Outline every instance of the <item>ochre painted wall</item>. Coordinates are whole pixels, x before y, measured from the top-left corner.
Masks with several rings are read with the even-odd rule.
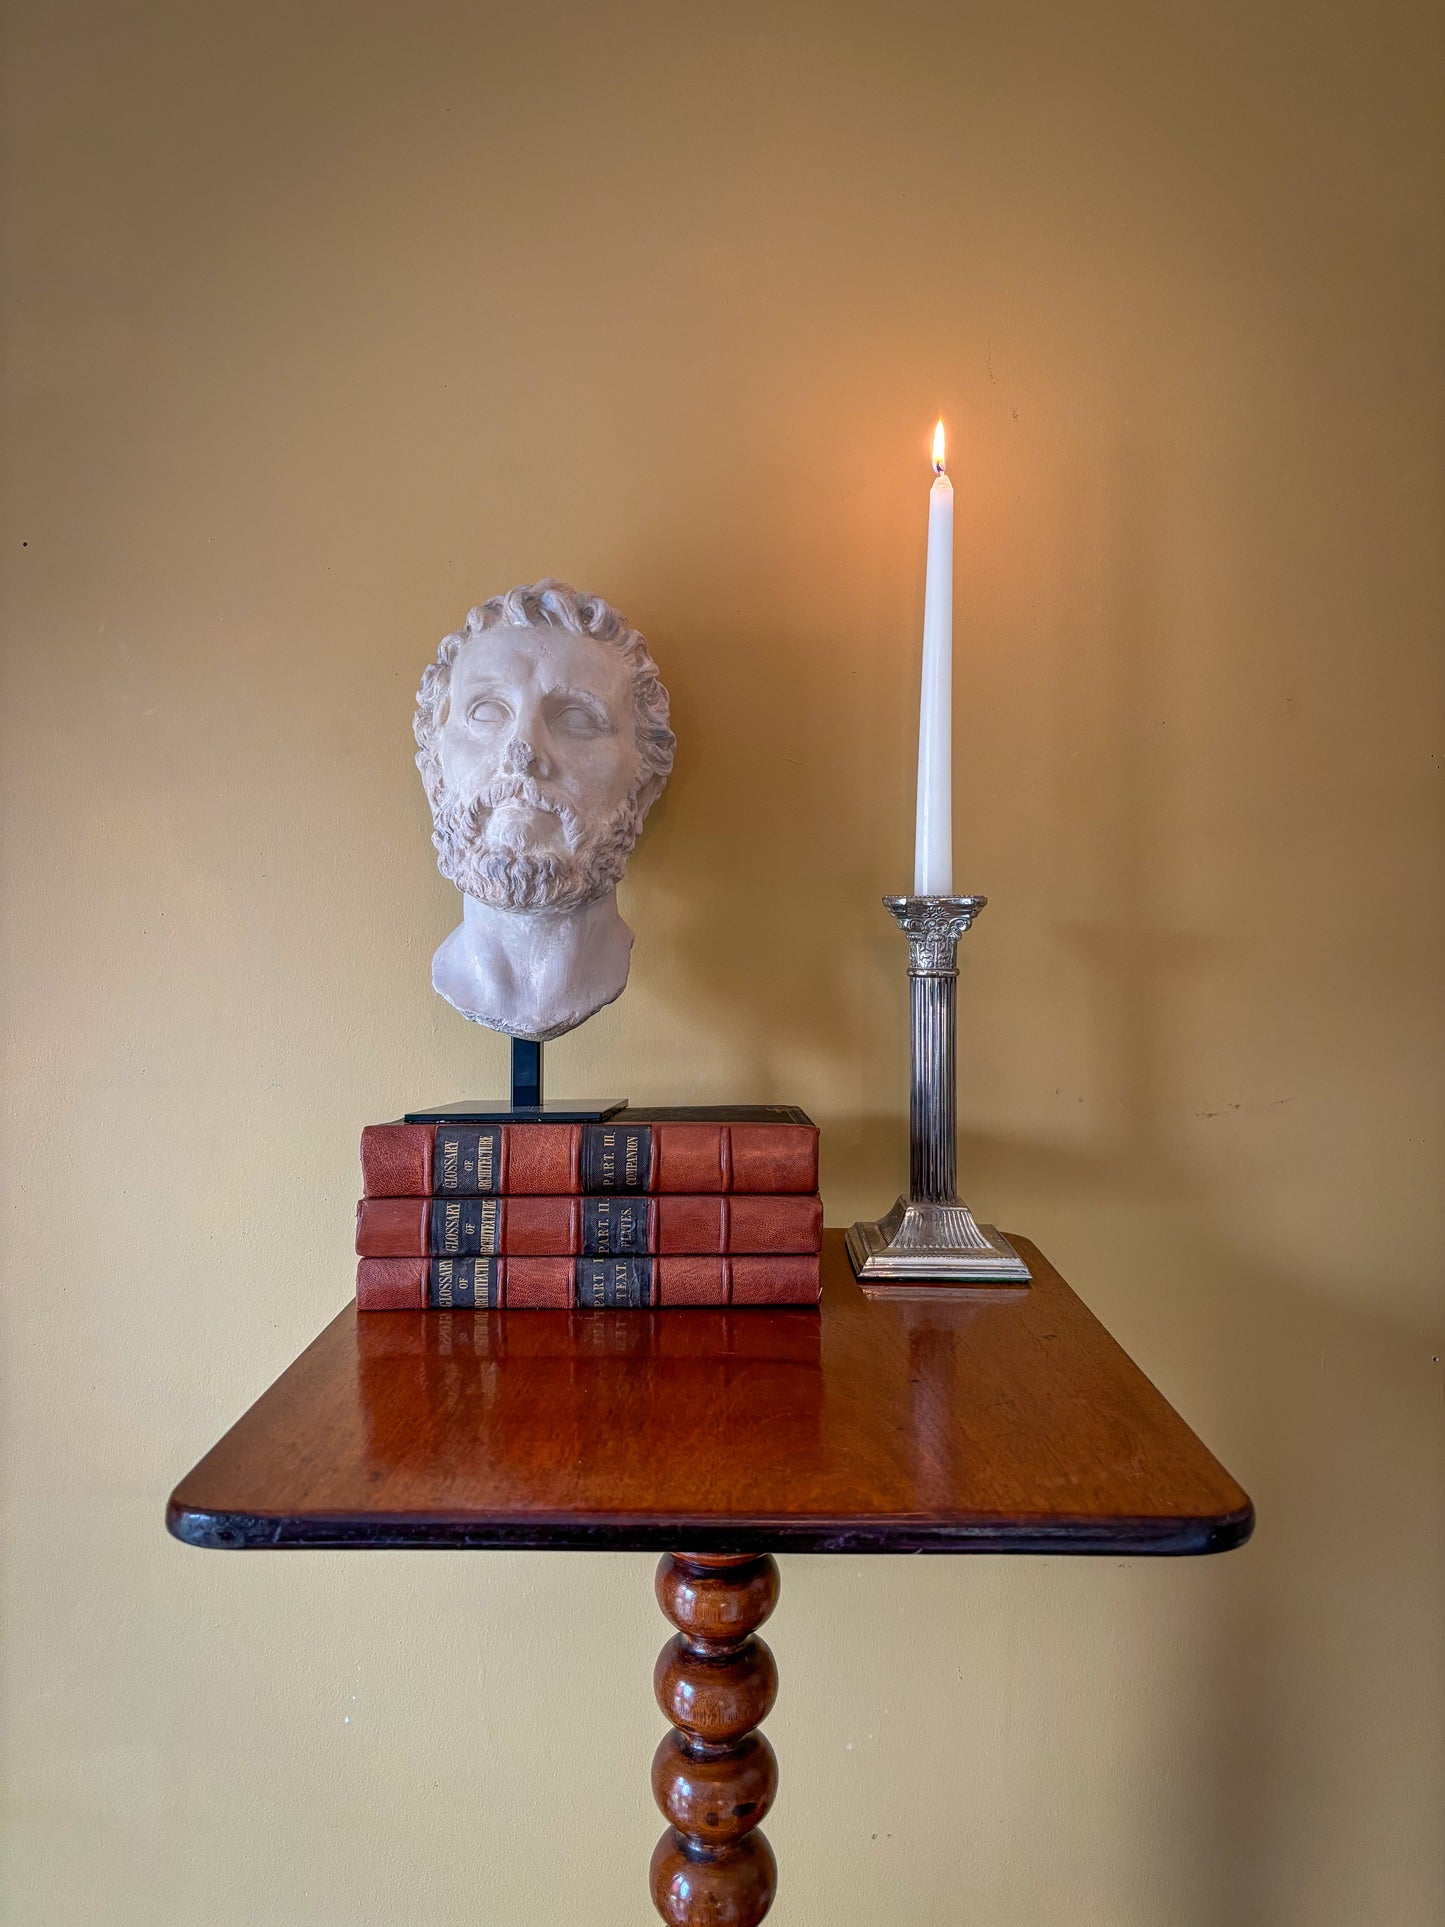
[[[1439,6],[1349,3],[614,6],[13,0],[4,43],[5,1109],[7,1918],[28,1927],[550,1926],[645,1919],[651,1660],[662,1637],[645,1557],[200,1556],[163,1536],[166,1490],[347,1298],[357,1129],[414,1101],[501,1087],[505,1048],[433,998],[426,969],[456,901],[434,872],[410,740],[411,692],[438,639],[480,595],[547,571],[607,594],[648,634],[674,695],[678,768],[624,885],[638,944],[628,996],[551,1053],[557,1092],[801,1101],[821,1120],[830,1219],[885,1207],[905,1172],[903,951],[878,898],[908,883],[928,432],[947,417],[958,493],[957,880],[993,900],[965,949],[961,1107],[965,1190],[986,1214],[1035,1237],[1258,1499],[1255,1543],[1217,1562],[789,1559],[777,1618],[780,1926],[1427,1927],[1440,1917],[1441,1035],[1442,24]]]

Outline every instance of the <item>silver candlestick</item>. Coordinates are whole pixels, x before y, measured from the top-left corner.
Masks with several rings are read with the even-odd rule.
[[[911,1077],[910,1100],[910,1189],[880,1221],[855,1223],[846,1234],[849,1256],[860,1279],[885,1283],[904,1280],[973,1283],[1027,1283],[1032,1275],[1008,1241],[991,1225],[980,1225],[956,1193],[956,943],[987,904],[983,896],[885,897],[882,901],[909,939]]]

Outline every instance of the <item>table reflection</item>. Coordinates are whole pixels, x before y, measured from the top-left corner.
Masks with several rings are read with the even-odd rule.
[[[721,1496],[732,1486],[739,1470],[817,1454],[822,1410],[821,1319],[816,1309],[752,1311],[372,1313],[356,1317],[357,1382],[367,1458],[377,1469],[391,1469],[438,1450],[530,1483],[572,1468],[580,1482],[620,1488],[647,1477],[655,1482],[664,1455],[685,1473],[687,1434],[707,1432],[714,1463],[694,1466],[694,1482]]]

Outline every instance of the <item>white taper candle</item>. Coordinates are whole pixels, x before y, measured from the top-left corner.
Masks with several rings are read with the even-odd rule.
[[[934,437],[935,478],[930,495],[921,682],[914,895],[940,896],[952,894],[952,773],[951,728],[953,545],[954,492],[945,468],[944,429],[940,419]]]

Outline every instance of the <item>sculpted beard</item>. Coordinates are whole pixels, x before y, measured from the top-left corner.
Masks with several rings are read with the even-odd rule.
[[[475,799],[450,799],[443,787],[432,800],[435,845],[440,873],[464,893],[494,908],[575,910],[601,896],[621,879],[642,825],[636,782],[612,815],[596,826],[589,826],[565,802],[550,795],[529,777],[495,783]],[[499,804],[514,798],[557,815],[568,847],[562,851],[524,852],[490,839],[490,817]]]

